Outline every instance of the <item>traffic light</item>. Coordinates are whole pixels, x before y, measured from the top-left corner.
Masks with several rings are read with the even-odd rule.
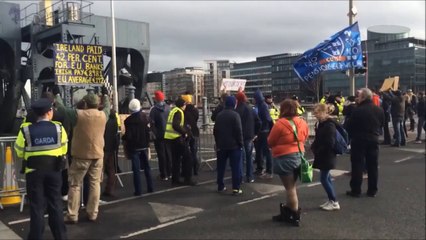
[[[355,70],[355,74],[365,74],[367,71],[368,67],[367,60],[367,56],[366,52],[363,52],[362,55],[362,63],[363,67],[360,68],[356,68]]]
[[[366,52],[363,52],[362,56],[362,60],[363,66],[365,68],[369,67],[367,65],[367,56]]]

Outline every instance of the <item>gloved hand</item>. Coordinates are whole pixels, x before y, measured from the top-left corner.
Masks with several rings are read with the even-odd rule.
[[[52,87],[52,93],[55,95],[60,94],[60,91],[59,86],[55,85]]]
[[[109,94],[108,90],[104,85],[103,87],[102,85],[101,90],[102,95],[108,95]]]

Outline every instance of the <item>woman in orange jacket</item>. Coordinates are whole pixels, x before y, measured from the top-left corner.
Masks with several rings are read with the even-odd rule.
[[[298,199],[296,189],[296,181],[300,171],[301,159],[301,155],[305,151],[304,144],[308,137],[308,125],[302,118],[298,117],[297,110],[297,103],[289,98],[281,103],[280,110],[281,115],[274,125],[268,137],[268,145],[272,148],[273,164],[274,173],[279,176],[286,190],[287,204],[280,203],[280,214],[273,217],[273,221],[288,222],[296,226],[299,226],[300,218],[300,209],[298,205]],[[297,140],[296,138],[293,129],[297,132]],[[298,141],[300,145],[300,153],[298,146]]]

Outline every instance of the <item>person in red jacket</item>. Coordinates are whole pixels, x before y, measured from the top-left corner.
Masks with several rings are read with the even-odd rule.
[[[274,173],[279,176],[286,190],[287,200],[286,204],[280,203],[280,214],[273,217],[273,221],[288,222],[299,227],[301,209],[299,208],[296,187],[296,182],[301,164],[301,155],[305,151],[304,144],[308,137],[308,126],[306,122],[297,115],[297,103],[289,98],[281,103],[280,110],[280,117],[273,126],[268,138],[268,144],[272,149],[273,165]],[[293,124],[297,133],[298,139],[295,139],[293,128]],[[298,141],[300,145],[300,153],[298,146]]]

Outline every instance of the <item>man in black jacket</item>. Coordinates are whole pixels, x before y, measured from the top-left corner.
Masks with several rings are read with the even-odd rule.
[[[149,120],[147,116],[141,109],[140,103],[138,99],[132,99],[129,103],[129,110],[133,113],[124,121],[125,129],[125,133],[122,138],[124,142],[126,154],[131,158],[132,163],[133,179],[135,192],[134,193],[135,196],[138,196],[142,194],[140,170],[144,168],[144,172],[147,184],[147,192],[153,192],[153,186],[151,174],[151,170],[149,165],[147,153],[149,146]]]
[[[116,114],[115,110],[111,110],[109,117],[106,124],[104,135],[104,143],[105,141],[104,150],[104,171],[107,176],[107,181],[105,185],[105,189],[102,195],[107,196],[113,196],[113,191],[115,184],[115,176],[116,168],[115,163],[116,151],[118,150],[119,140],[117,136],[118,132],[118,124],[116,118]]]
[[[191,158],[192,162],[192,166],[193,174],[197,177],[200,165],[200,161],[198,157],[199,130],[197,123],[199,118],[199,112],[197,108],[192,104],[192,95],[188,93],[180,97],[185,100],[186,106],[184,113],[185,119],[184,124],[189,130],[190,135],[189,138],[189,145]]]
[[[238,92],[236,96],[238,102],[237,106],[235,110],[240,116],[242,124],[243,138],[244,142],[243,155],[242,159],[246,160],[245,161],[246,167],[246,181],[249,183],[254,182],[253,167],[252,155],[253,147],[253,141],[257,136],[257,134],[260,129],[261,124],[258,115],[254,112],[253,108],[248,105],[246,95],[242,92]]]
[[[217,177],[218,191],[222,192],[226,190],[224,183],[224,176],[227,160],[229,156],[232,172],[232,180],[233,194],[236,195],[242,194],[241,185],[241,158],[243,143],[242,126],[240,116],[234,110],[236,103],[236,99],[232,96],[227,96],[225,102],[225,108],[217,116],[213,131],[216,145],[217,157]]]
[[[150,112],[150,118],[151,130],[155,137],[154,144],[157,155],[160,175],[160,179],[164,181],[168,180],[171,175],[171,160],[168,156],[167,151],[165,144],[164,136],[166,127],[167,119],[170,109],[168,105],[164,101],[164,94],[160,91],[155,91],[155,103]]]
[[[197,183],[192,180],[192,171],[191,158],[189,152],[189,147],[187,142],[189,135],[187,130],[184,126],[184,111],[186,107],[185,101],[180,97],[175,103],[175,107],[171,110],[168,116],[166,125],[166,129],[164,137],[166,141],[166,146],[169,150],[166,152],[171,153],[170,159],[172,159],[172,184],[182,184],[180,180],[180,174],[181,168],[183,174],[184,180],[183,184],[187,185],[196,185]]]
[[[368,185],[367,196],[371,197],[375,197],[377,193],[378,171],[379,141],[379,137],[382,126],[383,127],[385,118],[383,109],[374,105],[372,101],[372,92],[367,88],[362,88],[359,93],[358,100],[359,105],[353,110],[352,115],[347,126],[352,139],[351,144],[351,179],[350,184],[351,190],[346,192],[347,195],[355,197],[359,197],[361,193],[361,186],[363,177],[364,161],[367,168],[368,178]]]
[[[405,103],[404,99],[400,90],[398,90],[393,93],[389,91],[389,95],[391,96],[391,113],[392,121],[394,132],[394,144],[391,146],[397,147],[404,146],[406,143],[406,136],[404,131],[403,124],[405,113]]]
[[[417,132],[416,143],[420,144],[422,143],[421,138],[422,129],[426,128],[425,127],[425,115],[426,109],[424,92],[419,92],[418,95],[417,111],[418,119]]]

